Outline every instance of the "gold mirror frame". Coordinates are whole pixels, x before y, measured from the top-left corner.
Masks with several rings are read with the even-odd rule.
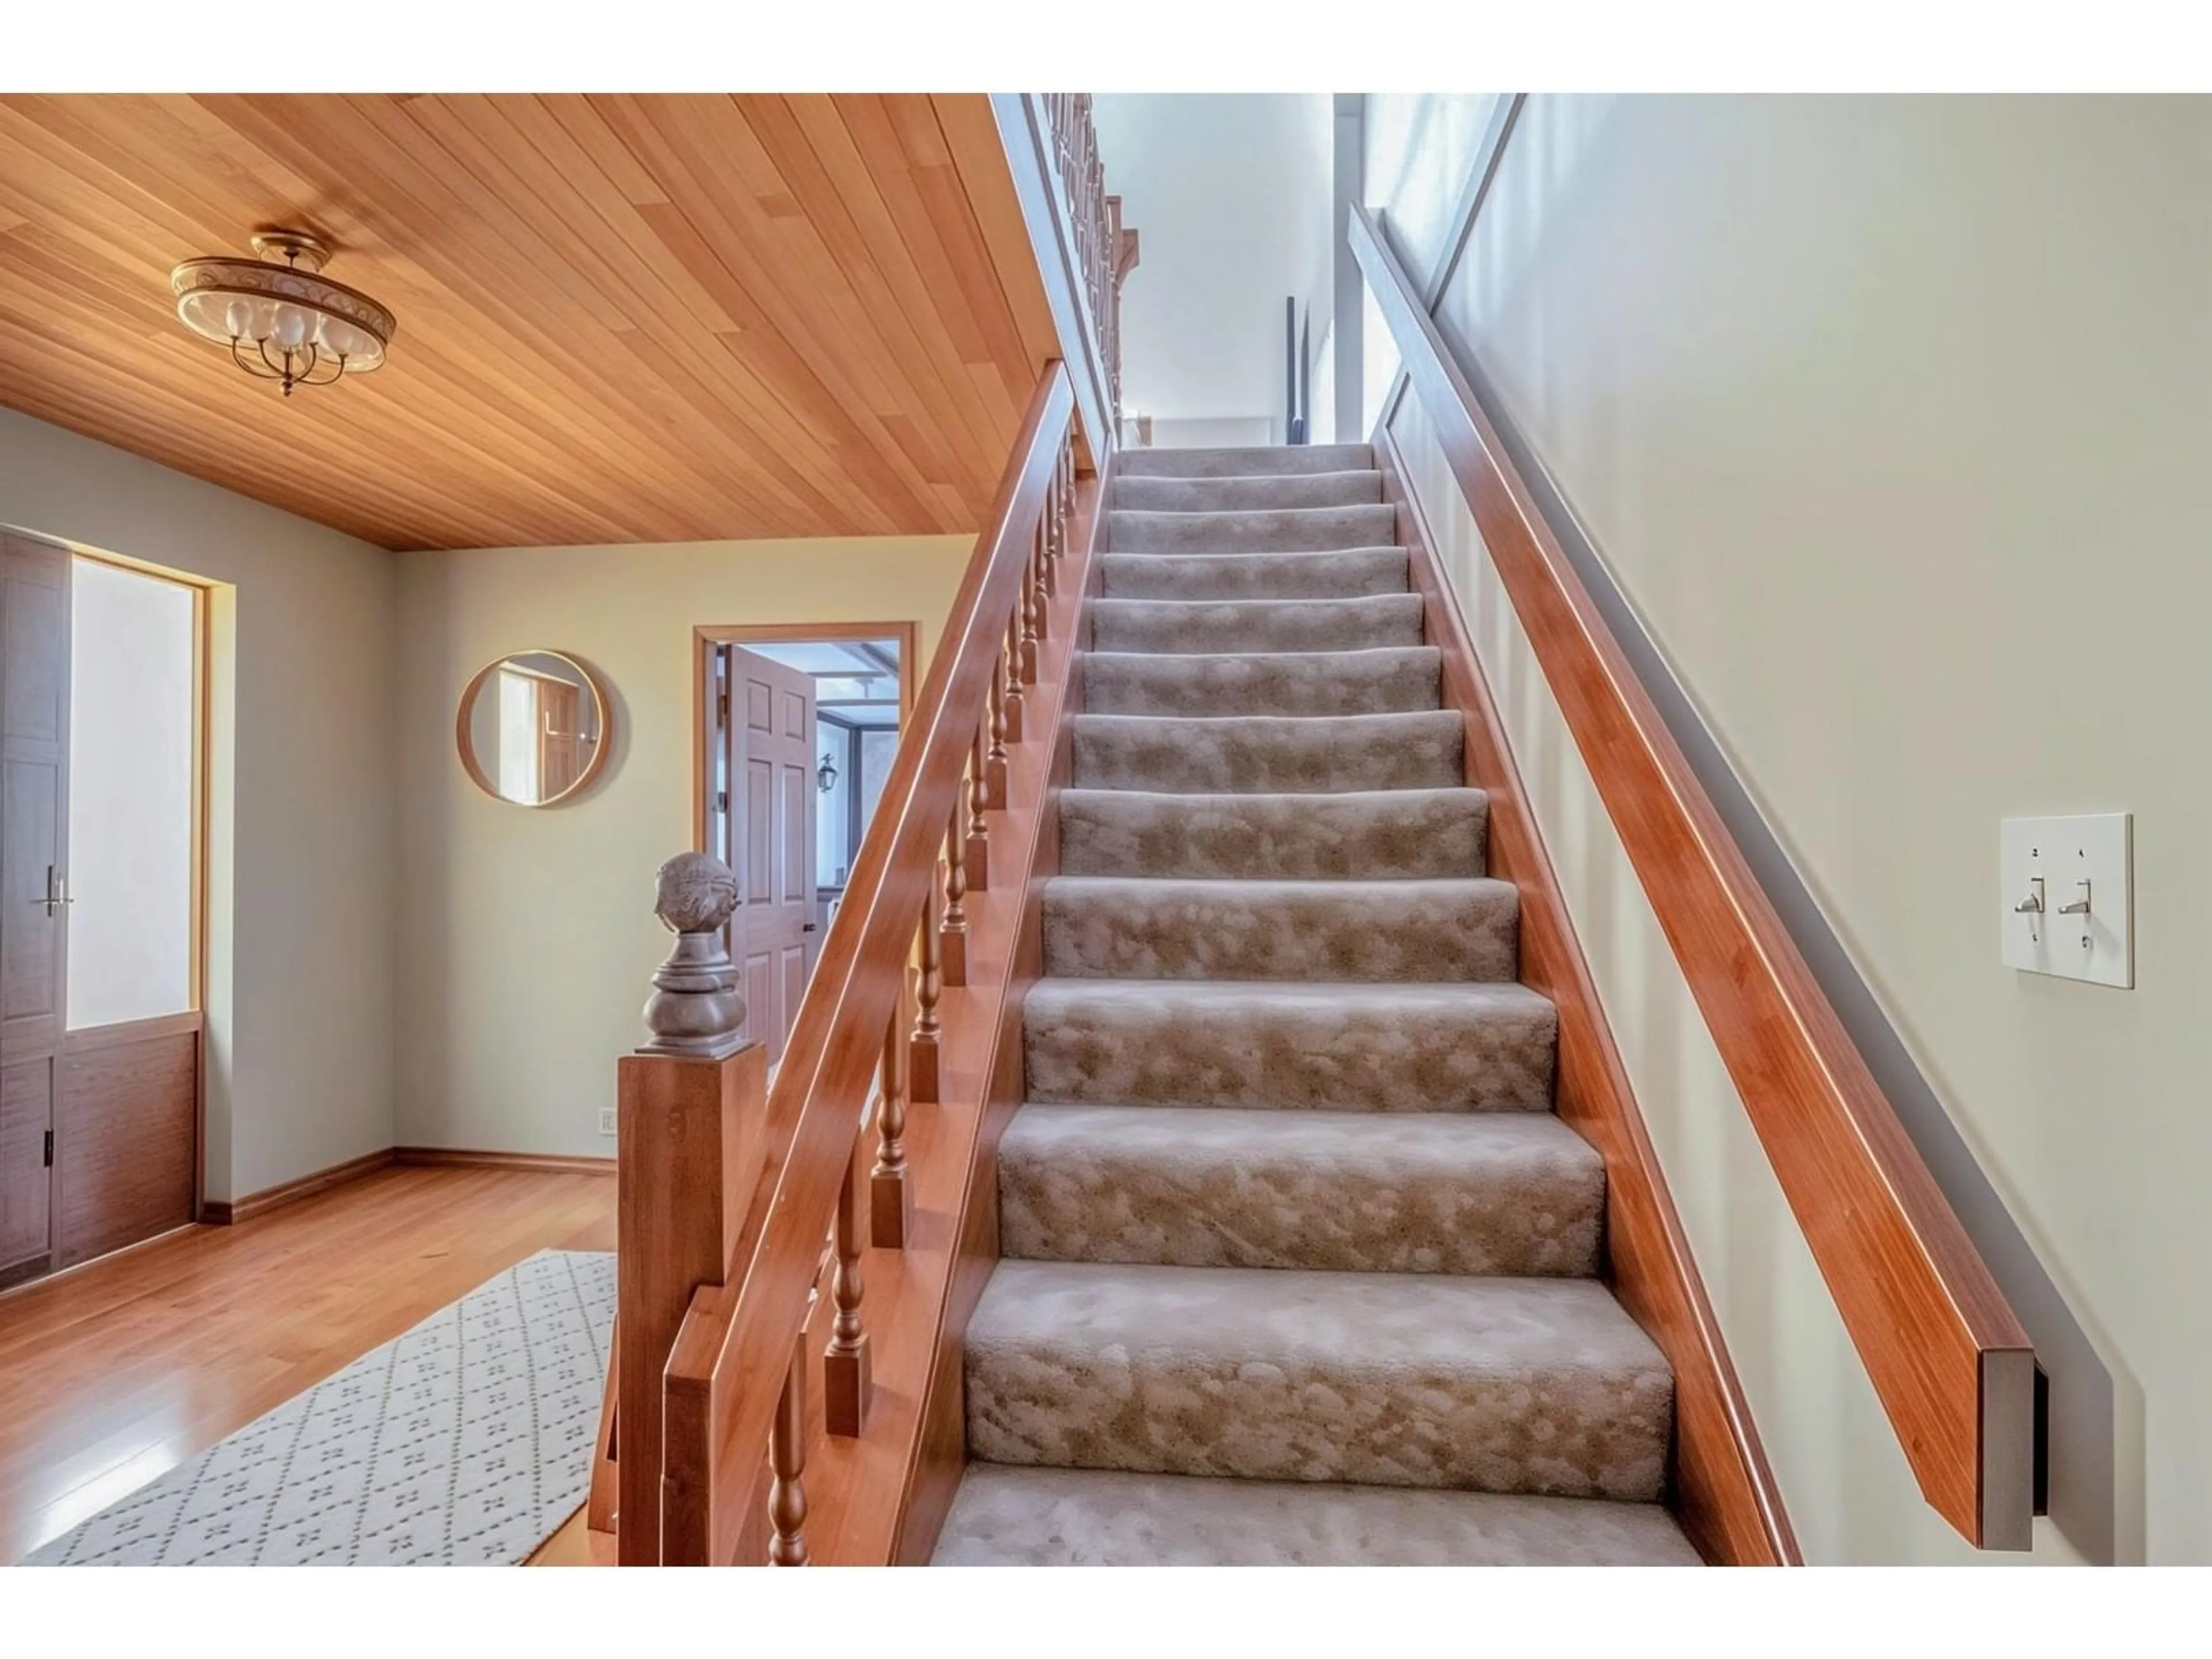
[[[503,653],[480,668],[463,690],[457,707],[455,731],[456,749],[464,770],[478,788],[497,802],[538,811],[573,799],[589,787],[603,770],[612,743],[612,724],[610,702],[596,672],[569,653],[547,647],[527,647]],[[563,790],[538,801],[520,801],[502,793],[477,763],[471,739],[471,711],[487,681],[506,664],[534,656],[553,658],[574,671],[590,696],[599,734],[575,779]]]

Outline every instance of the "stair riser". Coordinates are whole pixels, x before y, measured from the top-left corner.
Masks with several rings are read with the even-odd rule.
[[[1200,514],[1113,511],[1109,514],[1107,548],[1115,553],[1196,554],[1340,550],[1388,545],[1395,540],[1395,507],[1379,505]]]
[[[1076,717],[1073,736],[1073,782],[1079,787],[1139,789],[1165,793],[1297,793],[1449,787],[1462,782],[1463,721],[1456,713],[1344,718],[1337,720],[1160,720],[1089,714]]]
[[[1378,1017],[1333,1003],[1275,1004],[1256,1000],[1233,1011],[1193,1007],[1168,983],[1141,1007],[1120,1000],[1072,999],[1045,1013],[1035,995],[1023,1023],[1028,1098],[1047,1103],[1393,1111],[1549,1110],[1557,1026],[1555,1010],[1539,1001],[1506,1010],[1437,1008]]]
[[[1382,879],[1483,875],[1487,799],[1476,790],[1398,791],[1378,796],[1151,796],[1132,792],[1068,790],[1060,796],[1061,871],[1070,875],[1205,878]]]
[[[1439,656],[1433,647],[1413,647],[1335,654],[1188,655],[1092,653],[1082,659],[1084,707],[1093,714],[1206,717],[1231,713],[1278,716],[1323,716],[1434,710],[1439,703]]]
[[[1363,1566],[1698,1566],[1703,1562],[1666,1510],[1658,1504],[1613,1504],[1591,1500],[1352,1486],[1193,1480],[1178,1477],[1030,1468],[979,1463],[969,1466],[937,1543],[934,1565]]]
[[[1112,505],[1115,509],[1143,511],[1218,512],[1376,504],[1382,501],[1380,473],[1370,471],[1212,479],[1180,479],[1133,477],[1117,477]]]
[[[1373,548],[1311,553],[1202,555],[1102,555],[1103,592],[1105,598],[1179,600],[1339,599],[1406,592],[1409,588],[1407,555],[1397,548]]]
[[[1116,463],[1116,477],[1276,477],[1373,469],[1372,447],[1364,444],[1193,448],[1135,448],[1121,450]]]
[[[1287,1342],[1267,1360],[1186,1354],[1170,1350],[989,1344],[971,1329],[966,1356],[967,1424],[970,1455],[993,1462],[1261,1480],[1324,1481],[1650,1502],[1661,1494],[1672,1421],[1672,1380],[1662,1366],[1618,1373],[1560,1367],[1486,1377],[1430,1370],[1412,1356],[1376,1356],[1374,1366],[1355,1372],[1308,1359]]]
[[[1045,971],[1058,978],[1382,982],[1504,981],[1517,972],[1517,890],[1507,883],[1389,884],[1351,889],[1334,884],[1163,883],[1065,880],[1047,883],[1042,914]]]
[[[1397,594],[1352,599],[1249,602],[1174,602],[1101,599],[1091,605],[1091,645],[1097,651],[1158,653],[1318,653],[1419,646],[1423,636],[1423,603],[1418,595]]]
[[[1331,1141],[1306,1156],[1295,1133],[1298,1115],[1268,1114],[1291,1133],[1255,1142],[1241,1113],[1176,1113],[1172,1125],[1155,1132],[1146,1113],[1125,1107],[1029,1109],[1017,1117],[1000,1146],[1000,1252],[1005,1258],[1178,1266],[1525,1276],[1588,1276],[1596,1273],[1604,1192],[1603,1164],[1586,1146],[1575,1157],[1543,1150],[1485,1161],[1443,1162],[1392,1144],[1393,1126],[1418,1127],[1419,1119],[1375,1118],[1355,1152]],[[1223,1129],[1209,1136],[1204,1124],[1218,1120]]]

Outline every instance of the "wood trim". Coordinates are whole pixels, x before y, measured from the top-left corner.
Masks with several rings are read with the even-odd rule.
[[[710,714],[714,695],[712,673],[714,648],[721,644],[895,639],[899,641],[900,729],[903,730],[914,709],[921,624],[912,619],[897,622],[772,623],[696,625],[693,631],[694,714],[691,758],[694,850],[711,851],[707,783],[707,766]]]
[[[1443,702],[1466,717],[1466,781],[1488,795],[1488,873],[1515,883],[1520,896],[1521,981],[1553,1000],[1559,1014],[1556,1113],[1601,1153],[1606,1162],[1607,1273],[1617,1297],[1666,1354],[1675,1376],[1676,1425],[1673,1473],[1674,1509],[1685,1530],[1709,1562],[1729,1565],[1802,1565],[1802,1555],[1621,1059],[1459,602],[1436,553],[1437,539],[1409,482],[1393,434],[1380,426],[1372,439],[1386,501],[1397,508],[1400,540],[1407,547],[1413,586],[1424,599],[1426,642],[1440,649]]]
[[[386,1148],[280,1183],[234,1200],[206,1200],[202,1206],[202,1221],[211,1224],[229,1225],[251,1220],[343,1183],[375,1173],[397,1161],[394,1149]]]
[[[613,1158],[543,1154],[423,1146],[400,1146],[391,1149],[387,1161],[404,1166],[477,1168],[612,1176],[617,1172],[617,1159]]]
[[[74,1029],[64,1035],[64,1053],[74,1055],[183,1035],[201,1036],[206,1022],[203,1012],[193,1010],[173,1014],[100,1026]]]
[[[1369,212],[1355,205],[1349,236],[1503,584],[1928,1502],[1977,1547],[2026,1549],[2032,1541],[2034,1364],[2032,1345],[1631,667]]]
[[[937,892],[939,856],[1012,613],[1025,581],[1038,522],[1057,476],[1074,410],[1074,387],[1058,362],[1040,380],[947,622],[834,926],[828,935],[768,1103],[768,1165],[776,1175],[755,1192],[721,1294],[702,1290],[669,1358],[664,1437],[670,1474],[708,1492],[704,1514],[663,1503],[663,1560],[732,1560],[760,1518],[744,1473],[758,1468],[781,1393],[757,1380],[785,1374],[795,1334],[804,1329],[829,1226],[882,1049],[882,1034],[899,1006],[917,921]],[[988,962],[971,960],[969,985],[943,994],[975,1013],[995,994]],[[942,1103],[915,1113],[910,1122],[946,1112]]]

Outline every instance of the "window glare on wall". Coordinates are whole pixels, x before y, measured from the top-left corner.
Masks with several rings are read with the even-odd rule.
[[[68,1024],[82,1029],[185,1012],[191,1005],[197,594],[176,583],[80,556],[73,567],[70,805],[70,915],[67,961]]]

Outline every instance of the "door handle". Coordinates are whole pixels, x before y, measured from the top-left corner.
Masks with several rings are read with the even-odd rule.
[[[817,924],[812,921],[807,921],[802,924],[802,931],[805,933],[811,933],[818,930]]]
[[[48,916],[52,917],[58,914],[58,907],[74,902],[74,897],[66,893],[66,877],[58,873],[55,866],[49,865],[47,868],[46,896],[43,901],[34,901],[34,903],[42,903]]]

